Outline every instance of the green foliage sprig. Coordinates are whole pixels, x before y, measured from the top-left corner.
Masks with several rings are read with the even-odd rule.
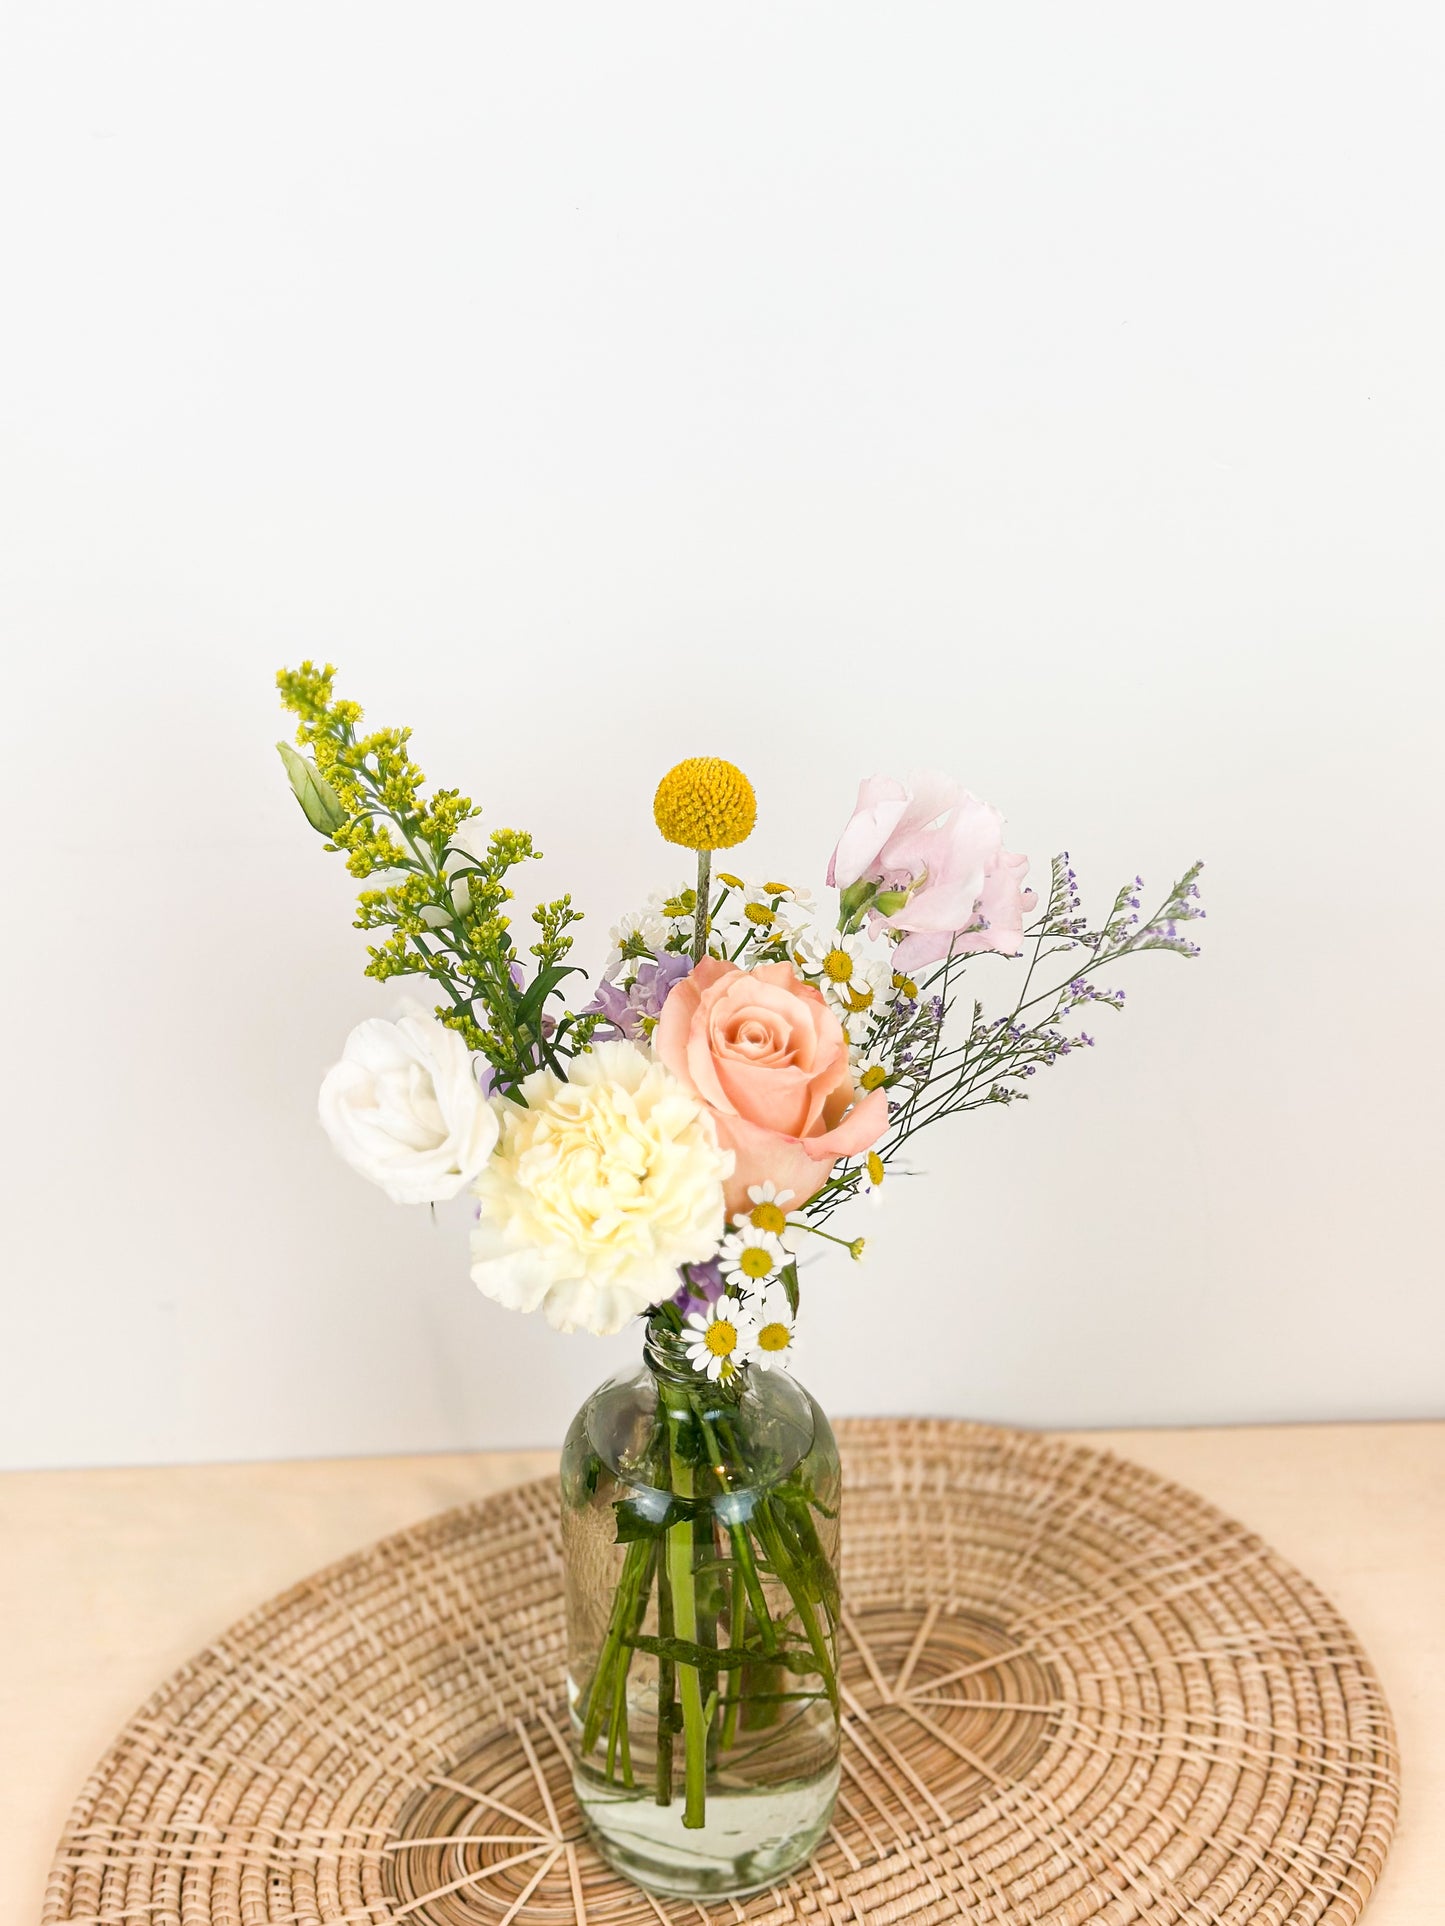
[[[378,879],[358,894],[355,928],[390,932],[369,947],[366,974],[382,982],[401,975],[425,975],[445,997],[435,1014],[492,1064],[497,1087],[512,1095],[524,1077],[544,1065],[561,1072],[562,1059],[585,1047],[597,1018],[548,1015],[546,1006],[576,967],[564,961],[572,948],[571,926],[583,920],[566,895],[531,911],[539,936],[528,948],[537,965],[530,982],[512,936],[510,871],[540,856],[526,831],[493,829],[479,854],[475,837],[458,837],[482,813],[459,791],[440,788],[423,797],[424,774],[410,756],[410,729],[389,727],[361,735],[362,707],[334,695],[334,667],[305,662],[276,676],[282,704],[298,717],[296,744],[277,744],[294,792],[308,820],[358,880]]]

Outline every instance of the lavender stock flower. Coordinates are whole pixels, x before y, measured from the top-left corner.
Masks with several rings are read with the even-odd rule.
[[[708,1261],[681,1266],[679,1272],[683,1282],[670,1301],[684,1313],[712,1303],[724,1294],[725,1288],[720,1261],[715,1258]]]
[[[632,981],[626,986],[604,981],[583,1014],[600,1014],[604,1021],[593,1034],[601,1038],[645,1041],[650,1035],[670,991],[692,970],[692,960],[687,956],[668,952],[657,958],[641,960]]]

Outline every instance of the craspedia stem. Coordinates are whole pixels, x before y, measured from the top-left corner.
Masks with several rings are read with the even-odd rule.
[[[697,877],[692,954],[694,963],[700,962],[706,953],[710,926],[711,850],[701,848],[697,853]]]

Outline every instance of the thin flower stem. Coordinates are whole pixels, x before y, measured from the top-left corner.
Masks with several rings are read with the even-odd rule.
[[[701,849],[697,851],[697,877],[692,954],[694,963],[700,962],[706,953],[710,923],[711,865],[711,850]]]
[[[705,1824],[707,1756],[707,1729],[699,1669],[683,1662],[678,1667],[678,1687],[682,1713],[684,1752],[684,1801],[683,1824],[686,1829],[701,1829]],[[696,1584],[692,1566],[694,1542],[694,1520],[690,1514],[667,1529],[667,1559],[676,1638],[694,1646],[699,1642]],[[691,1467],[674,1466],[674,1488],[680,1496],[691,1496]]]
[[[584,1758],[594,1749],[600,1737],[604,1720],[616,1702],[616,1675],[619,1669],[624,1683],[633,1652],[628,1640],[642,1620],[639,1605],[645,1611],[656,1550],[640,1539],[629,1546],[614,1595],[607,1633],[586,1693],[581,1751]],[[612,1777],[612,1737],[609,1738],[607,1776]]]
[[[655,1803],[663,1808],[671,1805],[673,1793],[674,1684],[674,1666],[670,1657],[660,1656],[658,1662],[657,1715],[655,1758]],[[656,1567],[658,1636],[660,1640],[671,1639],[675,1630],[668,1562],[665,1555],[657,1558]]]
[[[798,1228],[803,1230],[812,1235],[834,1243],[846,1249],[851,1249],[852,1244],[855,1240],[846,1239],[822,1229],[817,1225],[801,1220],[796,1220]]]
[[[804,1578],[794,1563],[774,1513],[772,1496],[764,1497],[755,1510],[754,1521],[760,1542],[779,1577],[788,1591],[813,1654],[835,1715],[839,1709],[838,1689],[831,1653],[818,1625]]]
[[[765,1652],[771,1655],[777,1650],[776,1628],[769,1609],[746,1526],[734,1521],[728,1527],[730,1541],[759,1630]],[[726,1492],[732,1490],[732,1481],[718,1433],[699,1408],[697,1414],[714,1471]],[[729,1452],[737,1458],[736,1442],[729,1426],[725,1428]]]

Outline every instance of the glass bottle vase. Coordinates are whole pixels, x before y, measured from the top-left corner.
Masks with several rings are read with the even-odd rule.
[[[829,1824],[839,1781],[837,1656],[840,1465],[831,1427],[816,1401],[782,1370],[747,1367],[714,1384],[690,1369],[677,1332],[649,1324],[642,1369],[602,1385],[577,1413],[563,1450],[562,1489],[570,1701],[576,1797],[595,1842],[614,1869],[657,1893],[701,1899],[752,1892],[774,1884],[806,1860]]]

